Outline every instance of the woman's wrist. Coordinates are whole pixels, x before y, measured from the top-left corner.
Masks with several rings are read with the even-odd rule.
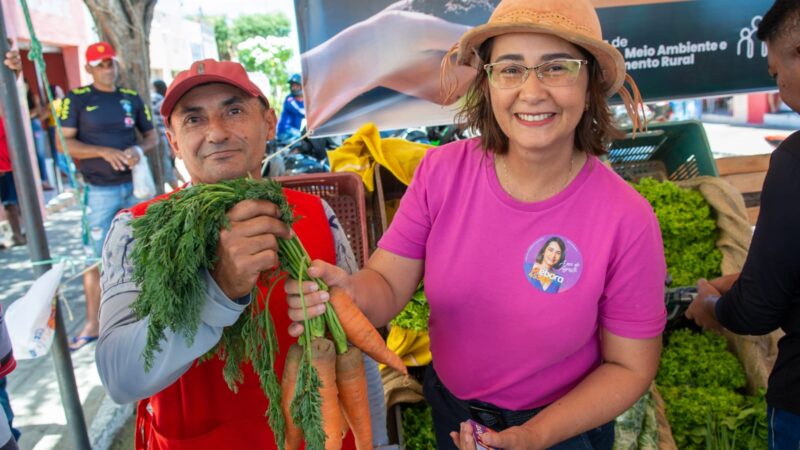
[[[542,427],[535,424],[533,419],[532,419],[520,427],[526,431],[526,444],[525,448],[532,450],[545,449],[551,445],[546,445],[547,437],[544,435]]]

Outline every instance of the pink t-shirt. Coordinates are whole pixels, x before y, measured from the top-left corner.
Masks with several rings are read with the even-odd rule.
[[[424,286],[431,310],[429,328],[434,367],[446,387],[460,399],[476,399],[514,410],[538,407],[559,399],[601,363],[599,332],[601,326],[617,336],[638,339],[654,338],[663,331],[666,315],[663,296],[666,271],[659,225],[650,205],[634,189],[596,158],[591,156],[575,179],[559,194],[543,202],[525,203],[515,200],[502,189],[493,167],[493,156],[482,153],[478,138],[456,142],[430,151],[421,162],[393,220],[379,245],[382,249],[409,258],[425,260]]]

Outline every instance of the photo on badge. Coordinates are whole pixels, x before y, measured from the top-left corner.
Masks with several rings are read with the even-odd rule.
[[[494,430],[491,430],[487,427],[469,418],[468,422],[471,426],[473,431],[473,437],[475,441],[476,447],[477,450],[503,450],[496,447],[492,447],[487,445],[483,443],[482,438],[483,435]]]

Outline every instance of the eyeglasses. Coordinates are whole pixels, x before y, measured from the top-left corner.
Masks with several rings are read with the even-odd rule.
[[[490,83],[495,87],[501,89],[512,89],[522,86],[528,78],[530,71],[534,71],[537,77],[545,86],[556,87],[569,86],[576,82],[582,66],[588,64],[588,60],[568,59],[559,59],[545,62],[532,67],[512,62],[499,62],[483,65],[484,69],[487,73]]]

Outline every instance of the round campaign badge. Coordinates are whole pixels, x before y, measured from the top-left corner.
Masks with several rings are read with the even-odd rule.
[[[544,293],[555,294],[567,291],[576,284],[580,277],[583,269],[583,262],[581,253],[575,244],[566,237],[557,235],[546,235],[537,239],[529,248],[526,254],[524,262],[525,276],[533,286]]]

